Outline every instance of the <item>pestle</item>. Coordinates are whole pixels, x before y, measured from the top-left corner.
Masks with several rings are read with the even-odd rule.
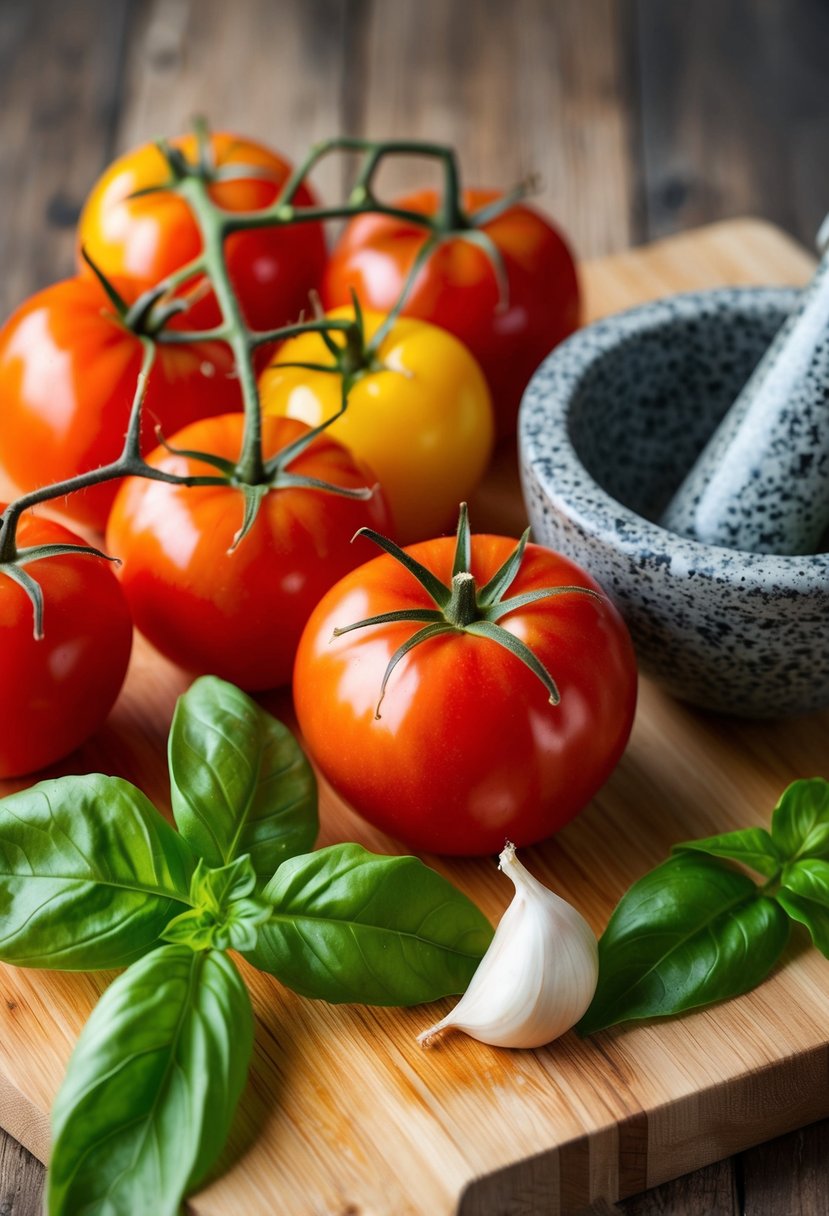
[[[660,521],[669,530],[706,543],[758,553],[803,554],[816,552],[829,522],[829,215],[816,238],[822,261],[790,317],[785,321],[753,373],[667,507]]]

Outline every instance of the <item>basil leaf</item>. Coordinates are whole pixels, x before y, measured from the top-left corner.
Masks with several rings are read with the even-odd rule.
[[[790,917],[806,926],[810,933],[814,944],[825,956],[829,958],[829,862],[813,858],[806,858],[791,863],[784,870],[781,889],[777,892],[776,899]]]
[[[465,990],[492,937],[492,928],[477,907],[447,880],[415,858],[375,856],[356,844],[341,844],[284,862],[262,894],[275,907],[270,920],[260,928],[257,948],[246,955],[254,965],[277,976],[286,985],[302,995],[337,1003],[346,1001],[380,1005],[413,1005]]]
[[[818,857],[829,856],[829,782],[820,777],[792,782],[783,793],[773,813],[771,835],[782,855],[789,860],[806,856]]]
[[[708,857],[687,852],[676,856],[638,880],[620,900],[599,943],[599,982],[593,1001],[577,1028],[584,1035],[624,1020],[671,1014],[743,993],[761,981],[779,957],[788,937],[788,922],[779,905],[761,894],[751,878]]]
[[[80,1036],[52,1110],[53,1146],[47,1182],[48,1216],[176,1216],[183,1198],[205,1177],[223,1147],[247,1076],[253,1040],[253,1020],[248,992],[231,960],[219,952],[195,954],[185,947],[164,945],[128,969],[104,993]]]
[[[71,970],[122,967],[154,947],[169,920],[189,904],[188,892],[194,859],[188,847],[137,788],[118,778],[97,774],[48,780],[0,800],[0,959],[17,965]]]
[[[182,834],[211,866],[222,866],[240,855],[249,854],[259,880],[267,882],[284,859],[311,849],[317,834],[316,783],[310,764],[290,731],[239,689],[215,676],[199,677],[177,703],[169,737],[168,748],[173,814]]]
[[[773,877],[781,870],[783,860],[769,832],[762,828],[749,828],[692,841],[685,842],[674,847],[674,852],[692,850],[701,852],[714,856],[736,860],[753,869],[767,877]]]

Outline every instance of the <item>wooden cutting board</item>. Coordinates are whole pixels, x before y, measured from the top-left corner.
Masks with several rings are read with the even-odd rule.
[[[457,1037],[430,1051],[420,1050],[414,1037],[451,1004],[402,1011],[326,1005],[301,999],[245,966],[257,1015],[255,1059],[221,1177],[190,1202],[195,1216],[449,1216],[498,1216],[576,1211],[594,1198],[627,1196],[829,1113],[829,964],[796,932],[780,966],[755,993],[682,1018],[618,1028],[581,1041],[571,1033],[542,1051],[507,1052]],[[778,723],[742,723],[684,708],[645,681],[630,746],[610,782],[574,824],[523,858],[536,874],[582,910],[599,933],[623,890],[680,840],[766,821],[780,792],[792,778],[829,774],[829,713]],[[48,1111],[76,1036],[109,977],[0,969],[0,1123],[43,1160],[48,1158]],[[583,267],[589,318],[671,292],[735,283],[798,284],[808,277],[813,260],[783,234],[762,222],[747,220],[724,223]],[[182,674],[139,643],[124,692],[104,731],[58,771],[107,771],[137,782],[161,807],[168,808],[164,742],[175,698],[188,683]],[[471,509],[474,527],[518,533],[524,522],[513,453],[503,453]],[[451,862],[429,859],[475,898],[494,921],[509,901],[511,887],[488,860]],[[364,825],[329,792],[323,791],[321,843],[355,839],[379,851],[395,852],[395,843]],[[290,718],[289,697],[282,693],[264,700],[274,712]]]

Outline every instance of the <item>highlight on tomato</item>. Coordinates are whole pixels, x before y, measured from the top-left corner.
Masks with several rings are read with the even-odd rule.
[[[415,319],[399,318],[392,322],[385,314],[355,310],[353,305],[333,310],[324,320],[354,323],[347,329],[329,333],[307,332],[285,342],[259,380],[264,413],[297,418],[314,427],[340,412],[344,386],[348,387],[348,405],[328,431],[371,467],[380,480],[392,512],[399,541],[403,544],[430,536],[452,527],[459,499],[469,497],[487,468],[494,442],[493,412],[486,382],[476,360],[457,338],[436,326]]]
[[[186,199],[162,187],[170,178],[170,168],[157,144],[148,143],[122,156],[111,164],[89,193],[79,221],[78,243],[108,277],[127,275],[156,282],[188,263],[202,251],[202,238]],[[284,227],[259,228],[234,233],[227,239],[225,248],[230,280],[251,328],[259,330],[273,329],[293,321],[308,304],[309,292],[320,283],[326,257],[325,237],[321,223],[310,222]],[[288,160],[261,143],[232,133],[195,131],[168,142],[210,185],[210,197],[220,208],[232,212],[261,210],[273,203],[292,172]],[[197,304],[189,313],[190,328],[205,328],[219,321],[217,304],[212,297]],[[315,205],[317,200],[310,188],[303,182],[293,200],[298,207]]]
[[[148,283],[120,278],[109,284],[112,296],[92,273],[48,286],[21,305],[0,330],[0,399],[3,413],[0,428],[0,472],[23,493],[66,479],[113,461],[121,452],[143,354],[141,334],[152,336],[158,318],[151,309],[142,315],[130,312],[144,295]],[[156,345],[156,357],[149,377],[143,409],[142,442],[145,450],[156,446],[155,429],[171,434],[195,419],[240,408],[241,398],[230,349],[217,341],[182,345]],[[55,508],[80,523],[103,531],[119,483],[110,480],[58,500]],[[168,323],[172,329],[182,322],[174,316]]]
[[[388,215],[367,213],[349,221],[334,249],[323,280],[322,297],[327,309],[344,305],[353,289],[365,308],[385,312],[393,307],[427,242],[436,244],[416,274],[401,313],[426,320],[455,334],[471,351],[484,371],[492,396],[499,439],[514,434],[520,399],[532,373],[553,347],[577,328],[580,316],[580,291],[573,257],[563,235],[533,207],[520,202],[508,206],[495,190],[467,190],[456,200],[441,198],[434,190],[423,190],[394,201],[396,207],[431,217],[431,227]]]
[[[471,855],[497,853],[507,840],[526,846],[555,833],[588,803],[612,772],[627,742],[635,709],[637,677],[632,643],[620,615],[595,581],[572,561],[543,547],[499,536],[472,535],[463,509],[456,539],[443,537],[401,549],[373,532],[366,534],[386,552],[349,573],[328,592],[312,614],[300,640],[294,674],[294,699],[299,726],[311,755],[336,791],[371,823],[413,848],[437,853]]]
[[[243,440],[244,418],[240,413],[194,422],[148,456],[149,465],[182,476],[214,476],[215,484],[189,487],[136,477],[126,479],[114,504],[107,531],[107,550],[120,559],[119,577],[138,629],[166,656],[193,673],[213,673],[250,691],[272,688],[289,682],[298,638],[314,605],[332,584],[361,560],[349,541],[361,526],[388,527],[391,517],[375,478],[342,445],[292,419],[263,418],[262,440],[266,466],[260,484],[241,483],[235,470]]]
[[[0,779],[32,773],[67,756],[97,731],[115,702],[127,671],[132,639],[132,623],[126,602],[110,562],[89,552],[63,552],[35,557],[33,550],[41,546],[84,546],[80,537],[58,524],[29,513],[22,516],[17,526],[17,564],[0,563]],[[31,597],[21,582],[34,582],[42,598],[42,630],[36,631],[38,616]]]

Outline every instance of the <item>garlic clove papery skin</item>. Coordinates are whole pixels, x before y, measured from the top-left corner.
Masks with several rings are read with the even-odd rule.
[[[516,857],[515,846],[507,844],[499,859],[499,867],[513,881],[516,894],[499,922],[494,937],[463,996],[450,1014],[417,1037],[422,1046],[430,1046],[437,1037],[454,1029],[490,1045],[517,1048],[532,1048],[546,1045],[576,1024],[592,1000],[598,982],[598,948],[596,936],[579,912],[533,877]]]

